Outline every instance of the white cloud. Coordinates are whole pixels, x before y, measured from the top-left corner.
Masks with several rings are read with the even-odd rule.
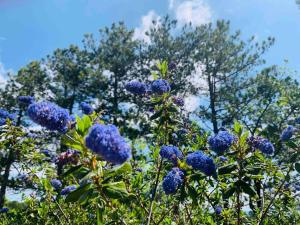
[[[4,84],[5,86],[5,84],[7,80],[6,74],[7,72],[4,67],[4,66],[0,61],[0,86],[1,88]]]
[[[173,9],[175,5],[176,0],[169,0],[169,9]]]
[[[170,9],[174,10],[175,14],[175,16],[179,24],[179,25],[183,25],[187,23],[192,23],[193,26],[197,26],[208,23],[211,21],[212,17],[212,13],[211,9],[207,3],[203,0],[193,0],[183,1],[179,3],[176,2],[176,0],[169,0],[169,9]]]
[[[146,15],[141,18],[141,22],[140,27],[137,27],[134,32],[134,39],[138,39],[143,40],[148,43],[150,42],[150,40],[148,36],[145,33],[150,30],[150,29],[153,25],[152,21],[158,21],[161,17],[158,15],[157,15],[155,11],[152,10],[148,12],[147,15]]]
[[[185,98],[185,102],[184,107],[187,112],[194,112],[200,105],[200,101],[199,97],[198,97],[194,95],[190,95]]]
[[[204,77],[203,74],[206,68],[205,65],[199,62],[194,65],[195,69],[189,77],[189,82],[196,88],[201,89],[199,90],[203,91],[207,90],[207,82]]]

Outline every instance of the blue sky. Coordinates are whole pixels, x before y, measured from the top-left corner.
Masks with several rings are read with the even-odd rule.
[[[293,0],[166,0],[0,0],[0,76],[10,70],[16,71],[31,61],[44,57],[55,49],[69,46],[71,44],[80,44],[85,33],[97,33],[98,29],[105,26],[109,26],[112,22],[125,21],[128,26],[136,29],[136,38],[143,38],[143,33],[149,26],[151,19],[169,14],[183,23],[191,20],[195,25],[205,23],[219,19],[227,19],[231,21],[233,30],[240,29],[245,38],[254,35],[260,41],[271,35],[277,39],[275,45],[266,56],[268,64],[283,64],[284,59],[289,60],[288,66],[292,69],[300,70],[299,56],[300,52],[300,11]]]

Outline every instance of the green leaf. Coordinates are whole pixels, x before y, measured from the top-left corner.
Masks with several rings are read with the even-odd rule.
[[[236,190],[237,189],[233,186],[232,185],[229,189],[224,192],[223,196],[226,200],[227,199],[233,195]]]
[[[154,113],[150,118],[150,120],[154,120],[158,118],[162,115],[163,111],[163,109],[160,109],[160,110]]]
[[[197,181],[204,179],[206,176],[202,174],[198,173],[193,173],[195,174],[191,174],[189,177],[190,180]]]
[[[261,167],[255,166],[251,167],[247,167],[246,170],[247,173],[253,175],[258,175],[261,170]]]
[[[237,169],[237,165],[235,164],[228,164],[230,165],[226,165],[218,168],[218,175],[222,175],[231,173],[232,172]]]
[[[122,181],[118,182],[109,183],[104,185],[103,186],[103,190],[104,194],[111,198],[116,199],[123,199],[128,197],[129,195],[126,189],[125,183]]]
[[[298,173],[300,173],[300,163],[295,163],[295,168]]]
[[[89,116],[87,115],[85,115],[81,118],[77,116],[76,117],[76,129],[78,132],[79,133],[84,136],[85,135],[87,134],[88,130],[92,124],[92,122]]]
[[[113,168],[110,170],[106,171],[105,175],[104,176],[105,178],[118,176],[123,174],[128,173],[132,171],[132,168],[130,163],[127,162],[125,163],[120,166]]]
[[[69,193],[65,200],[65,202],[74,202],[78,201],[83,194],[89,190],[92,186],[93,185],[89,183],[87,184],[86,184],[82,186],[80,186],[75,190]]]
[[[97,225],[103,225],[104,224],[103,221],[103,209],[98,206],[96,211],[97,217]]]
[[[239,136],[241,136],[243,129],[242,125],[237,121],[235,119],[234,124],[234,128],[233,126],[235,133]]]
[[[243,181],[239,182],[241,188],[243,192],[247,194],[252,197],[253,197],[257,194],[256,193],[252,186],[249,184]]]
[[[64,135],[63,137],[62,135],[62,143],[72,149],[75,149],[81,151],[83,150],[83,148],[79,139],[78,141],[77,138],[75,136],[75,132],[72,132],[68,135],[72,136],[73,140]],[[77,136],[78,138],[82,138],[78,135]]]
[[[187,186],[188,190],[188,194],[192,199],[195,203],[197,200],[198,194],[194,187],[190,186]]]
[[[63,172],[62,177],[65,177],[73,173],[78,170],[82,167],[82,165],[79,165],[72,167],[64,173]]]

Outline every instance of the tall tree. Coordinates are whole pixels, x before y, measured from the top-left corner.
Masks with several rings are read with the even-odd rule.
[[[133,30],[128,30],[123,22],[118,24],[114,24],[109,28],[107,27],[100,30],[100,38],[98,44],[92,36],[87,36],[84,41],[86,50],[94,57],[93,64],[97,66],[99,70],[104,72],[104,74],[107,78],[107,88],[104,96],[99,97],[99,99],[102,103],[102,109],[105,109],[111,115],[113,115],[113,123],[119,123],[118,118],[120,119],[121,112],[119,103],[126,102],[128,96],[124,95],[124,87],[126,83],[133,78],[132,73],[137,57],[136,53],[138,49],[138,42],[133,39]]]
[[[212,24],[203,25],[198,27],[193,31],[187,34],[186,38],[195,40],[194,57],[195,63],[202,65],[202,72],[198,73],[198,77],[203,83],[202,87],[198,88],[198,92],[202,92],[207,99],[200,107],[198,114],[202,119],[211,121],[214,133],[217,133],[223,121],[228,121],[232,117],[228,113],[229,102],[231,98],[241,92],[245,89],[244,82],[246,81],[257,66],[262,65],[264,62],[261,57],[269,48],[274,42],[274,38],[270,38],[260,44],[254,42],[254,36],[247,42],[242,41],[239,30],[231,35],[229,22],[221,21],[217,21],[215,28]]]

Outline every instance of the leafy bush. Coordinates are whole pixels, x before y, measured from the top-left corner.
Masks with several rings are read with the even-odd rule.
[[[150,119],[151,134],[144,137],[131,140],[125,139],[122,135],[122,130],[102,120],[102,114],[93,110],[87,103],[81,105],[84,115],[75,119],[64,109],[50,102],[29,102],[27,113],[32,120],[47,129],[59,133],[62,145],[68,149],[56,156],[47,151],[36,151],[34,139],[26,133],[26,128],[12,124],[13,117],[5,116],[6,123],[1,126],[1,150],[6,154],[14,154],[28,164],[38,163],[40,166],[30,170],[26,178],[34,192],[21,203],[6,202],[0,212],[1,224],[182,224],[296,224],[300,219],[299,210],[299,184],[298,177],[300,172],[298,128],[289,126],[284,130],[280,138],[274,144],[265,137],[252,134],[236,120],[231,130],[221,128],[217,134],[210,134],[202,131],[198,125],[188,123],[181,117],[183,101],[177,101],[178,97],[173,95],[168,79],[169,74],[167,62],[157,64],[159,71],[156,78],[149,87],[143,83],[135,81],[128,84],[125,89],[143,100],[144,104],[152,109]],[[282,162],[273,154],[280,142],[282,150],[288,152],[288,158]],[[12,162],[0,162],[4,165]]]

